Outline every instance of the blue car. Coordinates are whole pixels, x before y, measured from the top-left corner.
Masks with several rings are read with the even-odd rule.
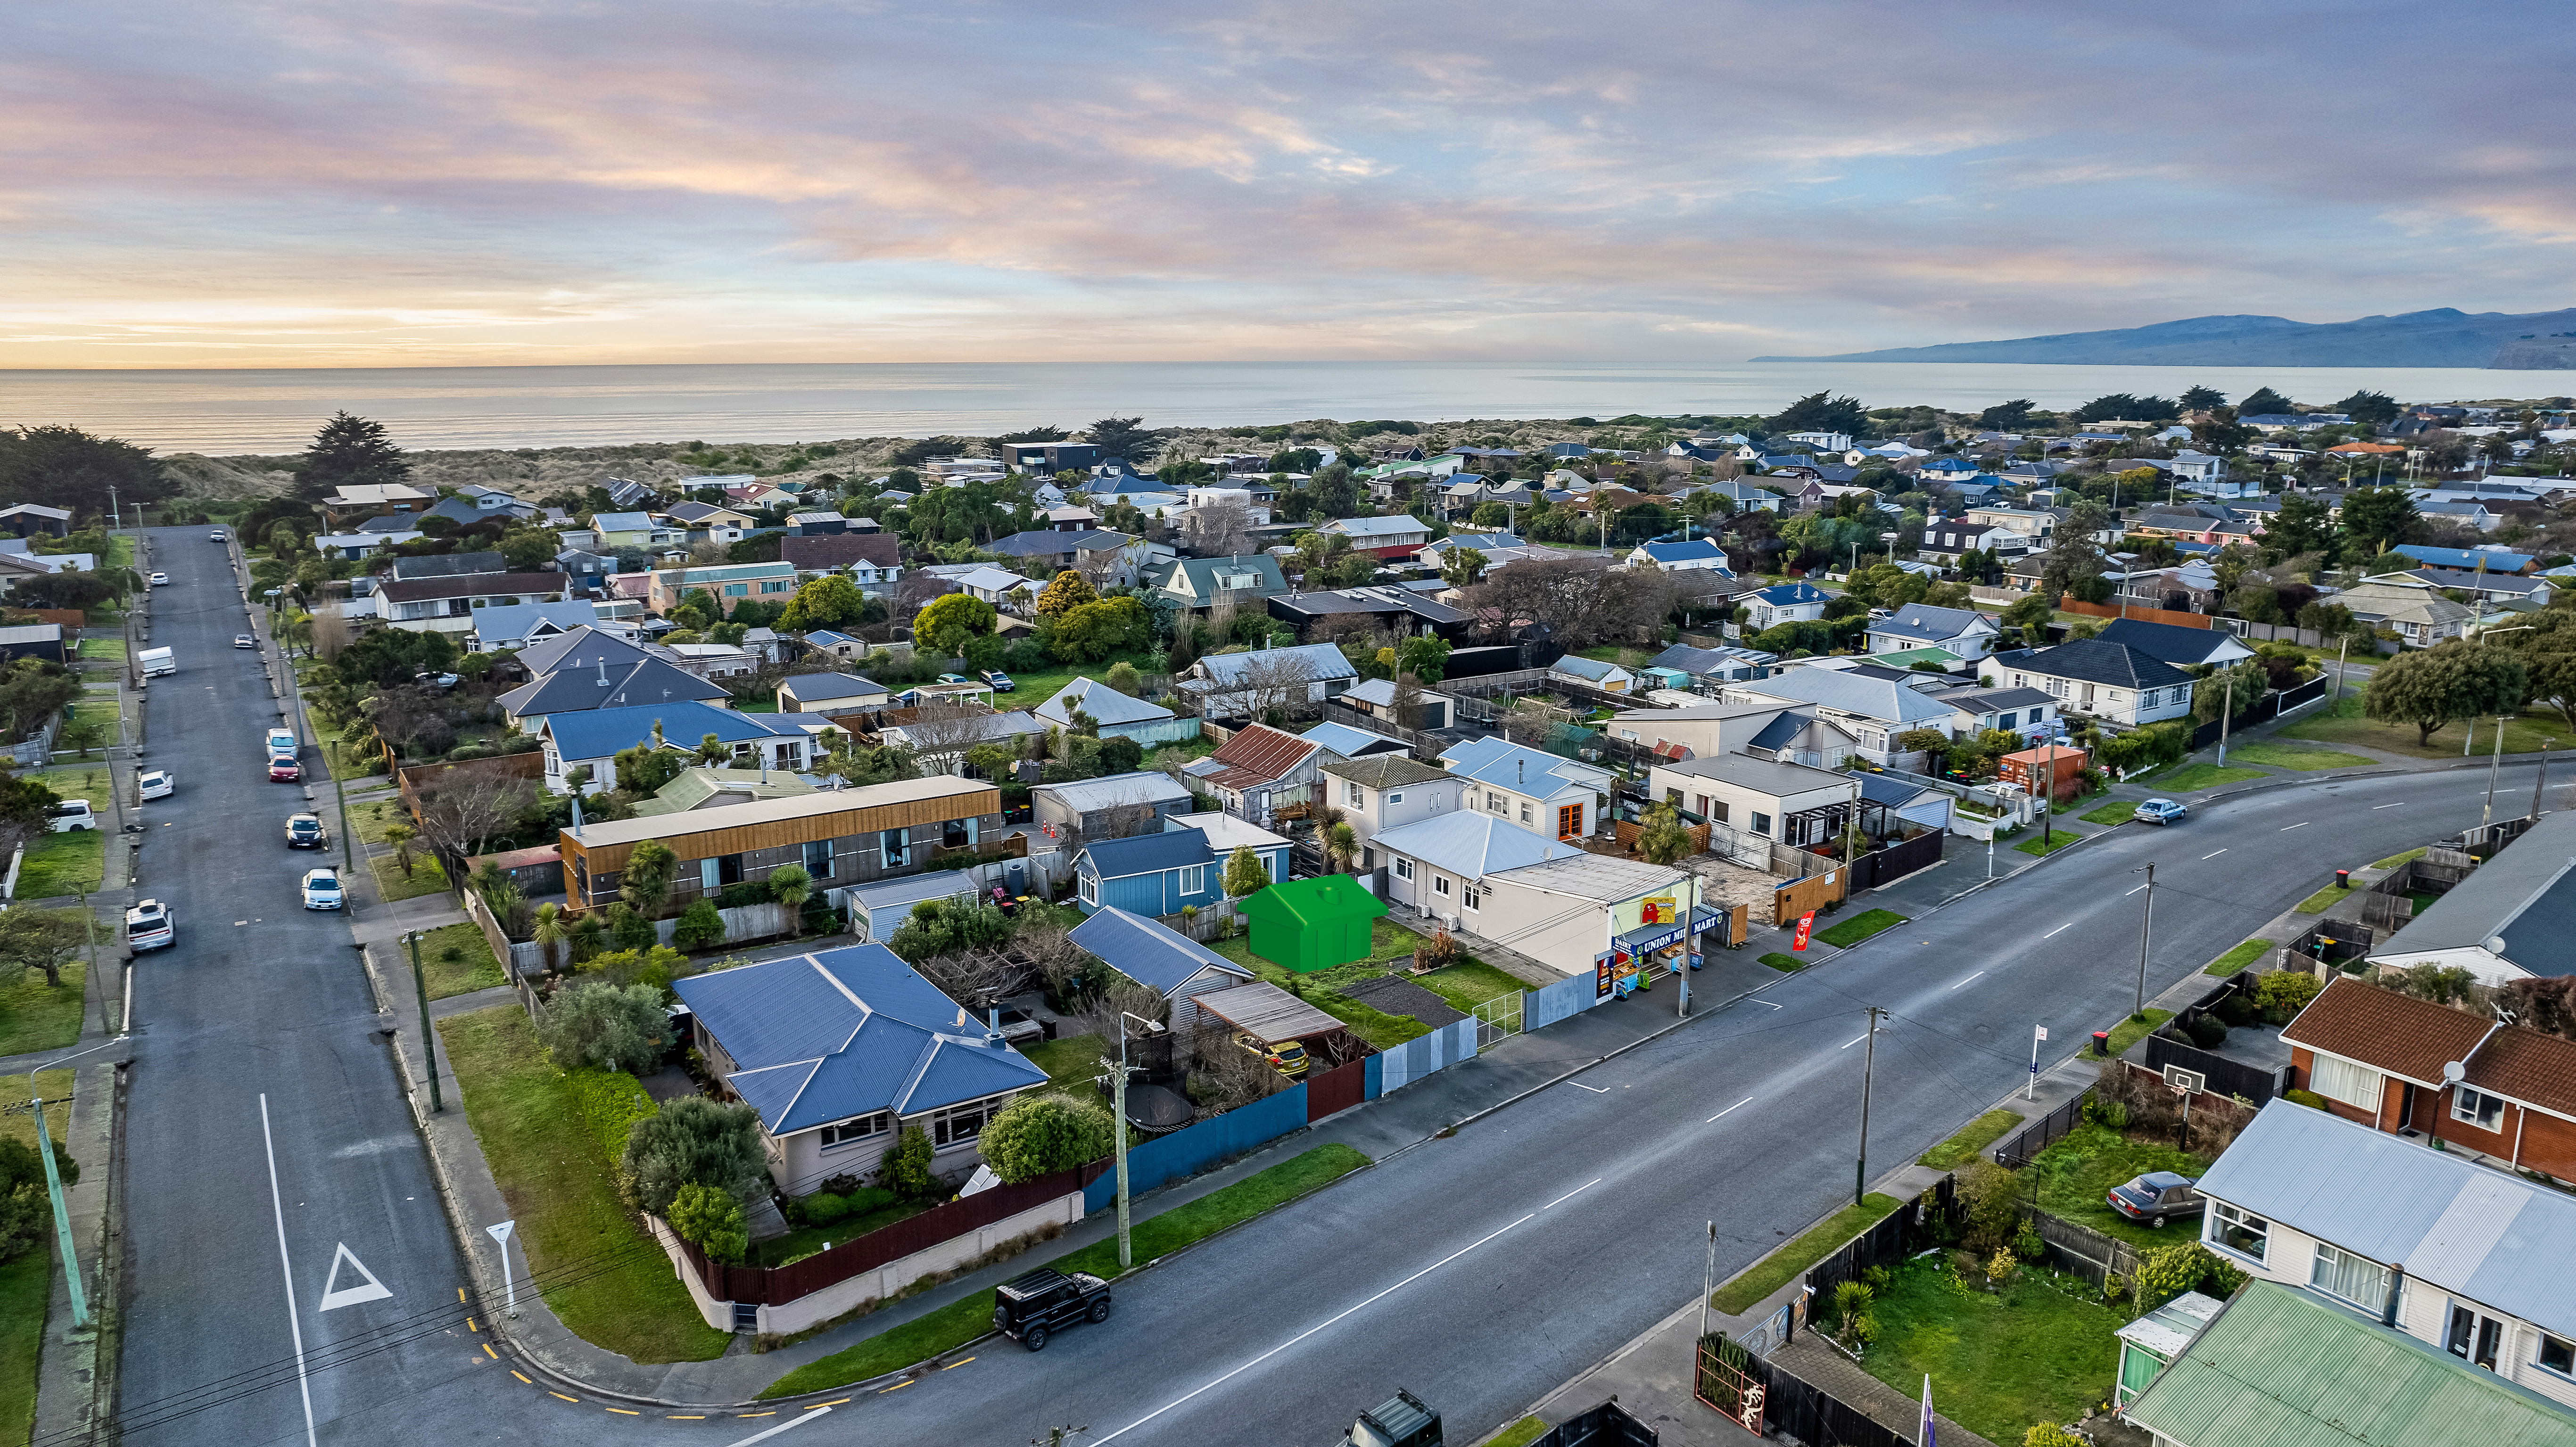
[[[2188,807],[2177,801],[2157,797],[2141,803],[2132,816],[2137,822],[2157,824],[2168,824],[2182,820],[2188,815]]]

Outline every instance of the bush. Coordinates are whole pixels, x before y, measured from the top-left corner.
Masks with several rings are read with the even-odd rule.
[[[903,1197],[924,1197],[941,1188],[941,1183],[931,1173],[933,1149],[926,1132],[920,1126],[912,1126],[902,1132],[895,1147],[885,1158],[880,1172],[886,1188]]]
[[[2230,1027],[2235,1028],[2251,1025],[2259,1018],[2260,1012],[2256,1004],[2244,991],[2227,994],[2211,1010]]]
[[[653,922],[625,904],[617,903],[607,909],[609,938],[616,950],[640,952],[648,950],[660,941]]]
[[[763,882],[740,882],[722,887],[714,900],[719,909],[741,908],[773,901],[768,884]]]
[[[669,1042],[669,1024],[661,991],[645,984],[619,986],[602,982],[584,982],[556,991],[549,1001],[539,1036],[556,1064],[569,1070],[583,1067],[613,1069],[621,1062],[630,1067],[657,1062]]]
[[[698,950],[711,947],[723,941],[726,927],[717,905],[703,897],[691,903],[674,924],[673,944],[684,950]]]
[[[2022,1447],[2089,1447],[2087,1439],[2057,1424],[2044,1422],[2032,1426],[2026,1433]]]
[[[2011,1249],[2018,1258],[2027,1261],[2035,1261],[2044,1256],[2046,1249],[2045,1241],[2026,1221],[2013,1238]]]
[[[2284,1024],[2322,990],[2322,984],[2315,976],[2304,971],[2283,970],[2264,974],[2258,977],[2255,994],[2262,1007],[2267,1021]]]
[[[2021,1187],[2015,1175],[1992,1162],[1981,1158],[1959,1172],[1959,1192],[1968,1202],[1965,1237],[1970,1246],[1982,1253],[1997,1250],[2012,1239],[2021,1227],[2020,1201]]]
[[[2216,1258],[2198,1242],[2183,1242],[2149,1251],[2142,1255],[2136,1278],[2139,1305],[2144,1309],[2150,1301],[2158,1304],[2184,1292],[2198,1288],[2219,1264]]]
[[[2188,1028],[2188,1032],[2195,1044],[2204,1049],[2214,1049],[2224,1042],[2229,1028],[2225,1022],[2211,1014],[2203,1013],[2195,1018]]]
[[[825,1181],[825,1188],[792,1203],[796,1214],[806,1225],[827,1226],[849,1217],[864,1216],[893,1204],[898,1198],[891,1190],[858,1187],[855,1177],[837,1176]],[[837,1192],[827,1188],[836,1183],[846,1183],[851,1189]]]
[[[1005,1183],[1015,1184],[1059,1171],[1071,1169],[1110,1154],[1114,1143],[1114,1122],[1109,1113],[1095,1104],[1053,1092],[1021,1096],[1003,1109],[986,1126],[978,1142],[979,1151]]]
[[[925,900],[914,905],[909,916],[886,942],[898,956],[915,963],[933,956],[999,944],[1011,935],[1011,921],[989,902],[978,901],[962,905],[949,900]]]
[[[749,1242],[742,1203],[728,1193],[706,1185],[691,1183],[682,1185],[674,1195],[668,1215],[669,1225],[682,1239],[699,1245],[712,1260],[727,1263],[740,1262]]]
[[[2327,1098],[2316,1092],[2305,1089],[2290,1089],[2282,1093],[2282,1098],[2287,1101],[2321,1111],[2330,1111]]]
[[[713,1187],[735,1197],[746,1197],[766,1186],[765,1153],[761,1143],[757,1116],[748,1106],[723,1104],[701,1097],[688,1095],[665,1102],[657,1113],[634,1124],[621,1159],[621,1191],[634,1208],[665,1217],[681,1186],[693,1183]]]

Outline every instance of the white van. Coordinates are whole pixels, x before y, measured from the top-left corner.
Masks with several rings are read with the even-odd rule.
[[[167,647],[140,650],[135,659],[146,677],[172,675],[176,672],[173,650]]]
[[[267,757],[294,756],[299,752],[296,734],[290,728],[279,726],[270,728],[266,734],[264,744],[265,752]]]
[[[86,799],[70,799],[56,804],[48,810],[49,830],[54,833],[85,831],[95,831],[97,825],[91,806]]]

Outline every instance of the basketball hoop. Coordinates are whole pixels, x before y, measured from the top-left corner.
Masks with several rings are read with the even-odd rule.
[[[2178,1096],[2186,1097],[2206,1090],[2207,1079],[2205,1074],[2169,1064],[2164,1070],[2164,1084]]]

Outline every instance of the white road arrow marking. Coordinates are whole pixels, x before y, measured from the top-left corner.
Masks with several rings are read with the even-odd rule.
[[[349,1249],[344,1242],[337,1249],[324,1294],[316,1312],[325,1312],[342,1307],[377,1300],[390,1299],[392,1295]],[[342,1288],[337,1285],[343,1262],[363,1279],[363,1284]]]

